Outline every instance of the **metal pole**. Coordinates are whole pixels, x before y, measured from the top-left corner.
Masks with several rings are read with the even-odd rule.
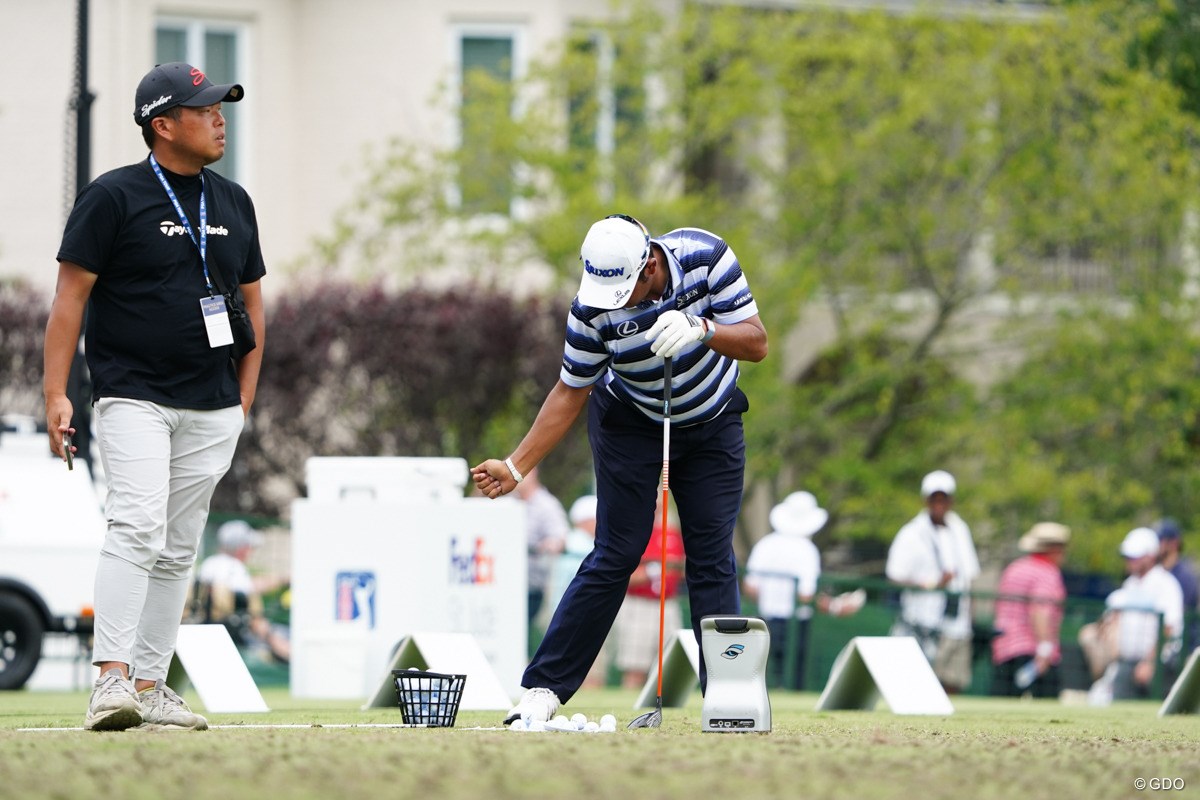
[[[90,182],[91,166],[90,110],[95,97],[88,88],[89,0],[77,0],[76,53],[76,93],[71,102],[75,112],[75,171],[76,175],[75,188],[77,194]],[[75,352],[68,379],[67,394],[74,408],[73,425],[76,429],[74,442],[78,449],[78,456],[91,472],[91,381],[81,345]],[[84,320],[85,331],[87,314],[85,309]]]

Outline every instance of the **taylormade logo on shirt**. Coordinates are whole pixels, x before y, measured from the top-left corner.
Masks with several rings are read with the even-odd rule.
[[[165,235],[169,237],[177,235],[187,235],[187,230],[183,225],[170,221],[164,220],[159,225],[160,231]],[[216,226],[208,225],[206,228],[206,235],[214,236],[229,236],[229,230],[223,226]]]

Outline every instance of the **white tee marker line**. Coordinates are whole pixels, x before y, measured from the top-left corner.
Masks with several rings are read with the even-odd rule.
[[[210,725],[209,729],[225,730],[272,729],[337,729],[370,728],[400,729],[409,728],[427,728],[438,727],[425,724],[385,723],[336,723],[332,724],[313,723],[309,724],[244,724]],[[29,728],[18,728],[16,732],[75,732],[84,731],[82,727],[33,727]],[[507,730],[502,726],[488,727],[476,726],[474,727],[456,727],[457,730],[495,731]]]

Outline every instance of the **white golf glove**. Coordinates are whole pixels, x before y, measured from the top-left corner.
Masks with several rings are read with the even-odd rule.
[[[708,329],[705,323],[701,318],[675,310],[669,310],[661,315],[646,335],[645,339],[653,341],[651,349],[653,353],[664,358],[671,358],[679,354],[688,344],[705,340]]]

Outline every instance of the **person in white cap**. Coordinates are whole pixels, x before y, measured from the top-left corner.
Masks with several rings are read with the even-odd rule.
[[[573,502],[567,514],[571,527],[566,536],[564,549],[556,558],[550,577],[549,594],[546,604],[551,612],[558,606],[567,587],[577,572],[584,559],[594,549],[597,503],[595,495],[587,494],[579,497]],[[603,647],[583,683],[583,688],[597,688],[606,685],[609,660],[608,647]]]
[[[745,595],[757,603],[758,614],[767,623],[772,644],[769,656],[768,677],[770,685],[795,690],[804,689],[804,664],[809,625],[815,609],[840,616],[858,610],[865,598],[865,592],[832,599],[828,594],[817,595],[817,584],[821,571],[820,553],[811,538],[825,526],[829,516],[809,491],[792,492],[772,509],[769,516],[772,531],[755,544],[748,557],[744,585]],[[793,618],[797,622],[795,631],[790,630]]]
[[[740,263],[727,241],[700,228],[679,228],[656,238],[633,216],[613,215],[593,223],[581,245],[582,278],[569,314],[561,371],[530,429],[507,459],[488,458],[471,469],[475,486],[482,495],[494,499],[509,493],[559,443],[586,406],[598,501],[596,545],[571,583],[521,681],[527,691],[505,719],[547,720],[577,691],[606,638],[624,598],[626,584],[643,557],[651,532],[663,461],[664,432],[670,432],[670,483],[686,549],[686,577],[696,643],[703,615],[739,613],[740,604],[733,534],[744,487],[745,449],[741,417],[750,404],[738,386],[739,360],[760,361],[768,354],[767,335]],[[701,658],[700,681],[703,692],[708,676]],[[671,382],[666,382],[666,358],[673,364]]]
[[[1121,586],[1107,597],[1105,606],[1119,614],[1118,624],[1116,669],[1112,677],[1112,699],[1148,699],[1158,661],[1160,619],[1164,637],[1169,641],[1179,637],[1182,629],[1183,611],[1182,591],[1177,580],[1157,562],[1160,546],[1157,534],[1151,528],[1139,527],[1130,531],[1123,539],[1120,549],[1128,576]]]
[[[193,589],[192,617],[198,622],[224,625],[245,659],[252,657],[265,662],[289,662],[290,644],[286,626],[272,624],[264,615],[262,593],[279,587],[280,580],[264,575],[253,576],[247,564],[253,551],[263,543],[263,535],[242,519],[224,522],[217,530],[218,551],[204,560],[198,568]]]
[[[165,684],[187,598],[189,579],[215,487],[230,467],[240,434],[255,397],[265,335],[265,318],[260,281],[266,273],[253,203],[244,188],[208,168],[225,154],[228,138],[221,104],[243,100],[240,84],[214,84],[198,67],[174,61],[151,68],[136,87],[133,117],[150,152],[139,162],[105,172],[81,190],[68,217],[58,255],[57,285],[45,333],[45,408],[52,453],[67,459],[76,410],[65,392],[86,309],[85,353],[92,383],[98,442],[108,480],[106,507],[108,527],[95,579],[95,631],[92,660],[99,672],[83,723],[87,730],[122,730],[146,724],[175,729],[204,730],[208,723]]]
[[[1067,595],[1061,569],[1066,546],[1070,537],[1070,528],[1054,522],[1038,522],[1018,540],[1018,548],[1024,555],[1010,563],[1002,572],[997,591],[994,621],[998,634],[992,641],[993,676],[991,694],[999,696],[1019,696],[1027,691],[1035,697],[1057,697],[1059,692],[1058,666],[1061,660],[1060,631],[1064,614],[1063,603]]]
[[[943,469],[927,473],[920,486],[925,508],[899,530],[889,550],[885,571],[887,578],[903,587],[900,612],[891,634],[916,637],[946,691],[953,693],[966,690],[971,678],[973,623],[968,592],[974,579],[980,574],[980,567],[970,528],[952,508],[957,487],[954,477]]]

